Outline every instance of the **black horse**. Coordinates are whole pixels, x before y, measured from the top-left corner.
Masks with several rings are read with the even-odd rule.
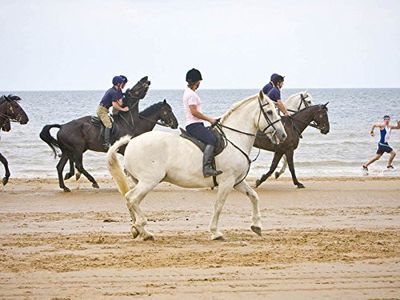
[[[278,145],[274,144],[267,138],[258,134],[254,144],[254,147],[269,151],[275,152],[269,171],[256,181],[256,188],[267,179],[274,171],[283,155],[285,154],[292,177],[293,183],[299,188],[304,188],[304,185],[298,181],[295,173],[294,162],[293,158],[295,149],[297,149],[302,132],[313,122],[315,123],[314,127],[318,128],[322,134],[327,134],[330,128],[328,116],[328,111],[327,104],[310,106],[299,111],[288,117],[282,117],[282,121],[284,125],[287,136],[286,140],[282,143]]]
[[[19,104],[18,101],[21,100],[20,97],[13,95],[4,96],[0,97],[0,126],[1,130],[7,131],[11,131],[11,126],[10,121],[18,122],[21,124],[27,124],[29,120],[28,116]],[[8,165],[8,162],[4,156],[0,152],[0,162],[4,165],[5,171],[5,176],[2,180],[3,185],[5,185],[9,182],[10,173]]]
[[[82,162],[83,153],[88,150],[103,152],[107,151],[103,145],[103,139],[101,135],[101,124],[93,124],[92,116],[87,116],[62,125],[57,124],[44,126],[40,134],[41,139],[48,144],[56,155],[56,151],[55,147],[61,149],[61,157],[57,167],[59,183],[60,188],[69,193],[69,188],[65,186],[62,174],[65,165],[70,159],[70,171],[66,174],[65,179],[68,179],[74,175],[74,164],[79,172],[86,176],[92,183],[93,188],[99,187],[96,181],[84,168]],[[131,109],[127,112],[119,112],[119,114],[114,116],[114,122],[111,140],[113,142],[126,135],[136,136],[142,133],[152,130],[156,124],[163,124],[172,128],[177,128],[178,124],[177,120],[170,106],[165,100],[162,102],[152,105],[140,114],[136,113],[138,105],[138,101],[144,97],[149,86],[137,85],[125,95],[124,104]],[[55,127],[60,129],[57,135],[57,139],[53,138],[50,133],[50,129]]]

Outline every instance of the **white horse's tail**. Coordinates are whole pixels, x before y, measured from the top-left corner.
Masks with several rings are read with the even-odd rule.
[[[110,148],[107,153],[108,165],[109,170],[117,186],[120,193],[124,196],[130,190],[124,173],[117,158],[117,152],[121,146],[128,144],[131,139],[131,136],[124,136],[113,144]]]

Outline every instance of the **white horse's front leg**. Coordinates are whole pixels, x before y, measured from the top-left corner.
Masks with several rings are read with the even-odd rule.
[[[257,234],[257,235],[261,236],[261,232],[262,228],[261,223],[261,216],[259,208],[259,199],[258,195],[249,185],[246,181],[243,181],[235,187],[235,189],[247,195],[251,201],[253,210],[252,213],[252,221],[251,230]]]
[[[283,164],[280,170],[280,171],[275,172],[275,179],[278,179],[285,171],[287,167],[287,160],[285,154],[283,157]]]
[[[214,214],[211,223],[210,227],[211,237],[212,240],[223,240],[223,235],[218,229],[218,223],[220,215],[226,199],[233,186],[233,181],[229,181],[231,182],[223,182],[223,183],[219,185],[218,190],[217,199],[214,206]]]

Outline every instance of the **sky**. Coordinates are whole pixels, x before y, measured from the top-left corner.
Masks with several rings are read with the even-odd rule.
[[[270,74],[275,72],[285,75],[285,88],[359,88],[400,87],[400,1],[340,0],[334,1],[292,0],[230,0],[199,1],[157,0],[97,0],[0,0],[0,90],[7,91],[36,90],[104,90],[110,87],[111,77],[120,74],[127,75],[132,84],[146,74],[151,79],[153,89],[179,89],[185,87],[185,72],[194,67],[200,69],[203,75],[202,88],[216,89],[259,88],[269,81]]]

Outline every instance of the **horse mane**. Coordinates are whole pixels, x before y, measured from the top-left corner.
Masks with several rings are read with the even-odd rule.
[[[156,111],[160,110],[160,109],[164,104],[164,102],[163,101],[153,104],[142,111],[138,114],[144,117],[149,117]]]
[[[293,113],[292,116],[295,116],[300,113],[306,110],[313,108],[318,108],[316,107],[323,108],[324,106],[323,104],[314,104],[316,105],[312,105],[301,109]],[[325,109],[327,110],[329,109],[325,106]]]
[[[225,121],[231,114],[244,105],[248,103],[258,96],[258,94],[254,95],[239,101],[232,105],[230,109],[221,117],[220,121],[221,123]]]
[[[308,95],[308,92],[306,91],[301,91],[296,93],[295,93],[289,96],[289,98],[285,101],[287,101],[295,97],[301,95],[299,94]]]

